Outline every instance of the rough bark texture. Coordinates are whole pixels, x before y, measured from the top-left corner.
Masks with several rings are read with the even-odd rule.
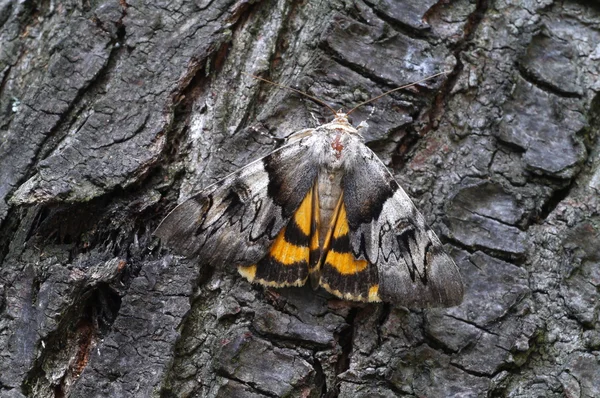
[[[292,397],[454,397],[600,397],[600,328],[598,324],[600,273],[600,149],[597,138],[599,122],[600,8],[586,1],[350,0],[289,2],[232,0],[148,2],[125,1],[59,2],[2,0],[0,12],[0,397],[129,396]],[[332,116],[321,106],[241,74],[247,72],[296,87],[345,110],[368,98],[442,70],[451,71],[447,78],[434,80],[366,105],[353,114],[355,122],[369,117],[368,144],[384,159],[458,262],[467,288],[464,303],[457,308],[419,311],[380,305],[355,305],[306,288],[266,290],[243,281],[230,263],[201,269],[193,261],[171,255],[150,234],[171,207],[212,181],[275,149],[293,131],[327,121]]]

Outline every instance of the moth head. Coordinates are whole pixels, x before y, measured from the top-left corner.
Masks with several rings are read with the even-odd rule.
[[[343,125],[347,125],[351,126],[350,121],[349,123],[348,115],[341,110],[340,110],[335,113],[334,120],[333,119],[332,123],[342,124]]]
[[[329,123],[323,126],[324,127],[329,130],[341,130],[349,134],[357,134],[357,130],[353,127],[349,120],[348,115],[340,110],[340,111],[336,112],[334,119]]]

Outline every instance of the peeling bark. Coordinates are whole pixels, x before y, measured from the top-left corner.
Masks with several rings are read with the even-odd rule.
[[[600,274],[600,148],[598,144],[600,9],[585,2],[456,0],[451,2],[366,0],[324,2],[220,1],[144,3],[123,2],[0,2],[0,395],[8,397],[151,396],[266,397],[393,397],[397,396],[600,397],[600,328],[598,323]],[[241,74],[247,72],[298,88],[344,110],[393,88],[443,70],[451,71],[446,79],[428,81],[360,108],[352,115],[355,122],[369,118],[367,142],[389,166],[459,264],[467,288],[463,305],[448,309],[418,310],[343,302],[310,287],[270,290],[247,284],[227,263],[201,269],[191,260],[171,255],[150,234],[170,208],[206,185],[278,147],[294,131],[328,121],[332,116],[320,105]]]

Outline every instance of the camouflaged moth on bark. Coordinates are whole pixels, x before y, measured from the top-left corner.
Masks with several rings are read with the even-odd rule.
[[[335,112],[334,121],[318,127],[302,130],[292,135],[286,145],[233,173],[177,206],[160,224],[155,234],[181,254],[199,257],[202,262],[220,266],[236,266],[240,274],[251,282],[273,287],[302,286],[310,279],[313,287],[322,287],[334,295],[347,300],[375,302],[382,301],[409,307],[444,307],[457,305],[462,301],[463,286],[459,271],[454,262],[444,251],[441,243],[407,195],[381,161],[364,143],[360,131],[367,125],[351,126],[345,113]]]

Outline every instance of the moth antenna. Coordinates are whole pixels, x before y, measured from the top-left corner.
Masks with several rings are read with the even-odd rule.
[[[306,93],[288,86],[283,85],[255,75],[250,74],[245,72],[240,72],[258,80],[271,84],[280,88],[287,89],[304,96],[324,106],[330,110],[335,116],[337,113],[333,108],[323,101]]]
[[[396,91],[398,91],[420,83],[434,78],[442,75],[450,73],[450,71],[445,71],[432,75],[411,83],[395,88],[375,97],[361,103],[360,103],[345,114],[349,115],[353,112],[358,108],[364,105],[379,99]]]

